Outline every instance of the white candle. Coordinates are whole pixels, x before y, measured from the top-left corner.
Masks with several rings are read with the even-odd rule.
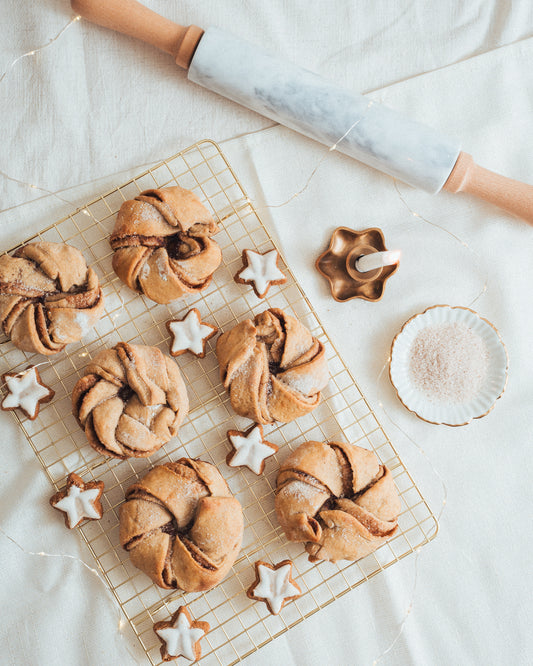
[[[401,251],[385,251],[383,252],[377,252],[361,256],[355,262],[355,267],[358,272],[368,272],[386,266],[393,265],[399,262]]]

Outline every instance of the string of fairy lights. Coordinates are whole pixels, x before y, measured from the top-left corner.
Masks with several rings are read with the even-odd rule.
[[[25,555],[48,558],[57,558],[66,561],[72,561],[79,564],[93,575],[104,588],[106,597],[111,601],[111,605],[116,616],[118,634],[123,646],[133,659],[137,660],[129,648],[126,640],[124,631],[127,626],[127,623],[121,613],[120,608],[116,603],[105,581],[102,576],[96,568],[92,567],[79,557],[66,553],[51,553],[43,551],[33,551],[25,549],[19,542],[10,535],[0,526],[0,533]]]
[[[117,625],[118,633],[122,640],[126,623],[121,614],[120,609],[101,574],[87,563],[74,555],[31,551],[26,549],[0,526],[0,533],[23,553],[29,556],[56,558],[75,561],[90,572],[104,586],[106,598],[110,599],[117,617]],[[413,609],[419,574],[419,558],[421,549],[417,547],[413,567],[413,580],[407,605],[392,641],[371,663],[376,666],[385,656],[391,652],[401,636]],[[445,482],[423,448],[391,417],[382,400],[378,398],[378,405],[390,422],[416,450],[425,460],[441,485],[442,497],[440,508],[437,517],[437,522],[441,521],[447,501],[448,490]],[[287,205],[295,199],[305,194],[321,168],[340,143],[362,119],[357,120],[338,141],[327,149],[306,178],[302,187],[283,202],[256,206],[256,210],[272,208],[280,208]],[[444,227],[430,220],[410,207],[397,182],[394,178],[392,182],[398,197],[408,214],[418,221],[438,229],[447,234],[459,245],[471,254],[477,263],[481,266],[481,258],[470,244]],[[81,16],[74,16],[46,43],[30,50],[14,58],[0,76],[1,85],[13,68],[23,59],[34,57],[60,40],[67,30],[80,21]],[[43,194],[38,199],[53,197],[76,208],[76,205],[63,195],[71,188],[53,191],[37,184],[14,177],[0,170],[0,177]],[[377,377],[377,385],[380,392],[390,360],[387,357]],[[486,274],[481,289],[470,302],[469,307],[486,293],[488,286],[488,274]],[[22,203],[0,210],[0,214],[18,208],[28,202]],[[82,184],[89,185],[102,179],[101,177]],[[148,166],[152,167],[153,163],[138,165],[138,169]],[[81,212],[89,215],[88,211],[82,208]],[[375,102],[369,101],[368,110]]]

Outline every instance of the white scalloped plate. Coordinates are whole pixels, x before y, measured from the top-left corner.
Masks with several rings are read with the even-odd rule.
[[[427,309],[422,313],[411,317],[404,325],[392,342],[389,370],[390,378],[400,400],[405,407],[427,422],[452,426],[466,425],[474,419],[483,417],[491,410],[504,391],[507,383],[508,359],[507,351],[498,331],[491,323],[469,308],[438,305]],[[409,371],[409,353],[415,337],[424,328],[445,323],[462,323],[482,338],[485,343],[489,357],[489,366],[486,379],[480,391],[467,403],[444,403],[432,402],[412,384]]]

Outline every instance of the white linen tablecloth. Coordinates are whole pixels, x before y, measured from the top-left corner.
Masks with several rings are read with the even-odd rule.
[[[2,251],[142,169],[143,164],[156,162],[205,137],[219,141],[260,213],[278,237],[284,255],[435,514],[443,507],[444,484],[447,495],[439,535],[432,543],[324,609],[246,660],[247,664],[371,664],[376,659],[388,664],[530,664],[532,604],[528,583],[531,578],[531,465],[528,445],[533,428],[532,334],[533,228],[485,204],[462,195],[426,195],[314,143],[187,82],[168,57],[147,46],[82,21],[73,23],[54,43],[12,64],[17,57],[49,42],[72,17],[68,1],[50,0],[37,4],[4,0],[0,49],[0,97],[2,140],[0,152],[0,222]],[[207,2],[147,0],[147,5],[179,23],[222,26],[341,84],[359,91],[459,138],[480,164],[531,183],[533,130],[533,7],[530,2],[451,1],[439,4],[401,0],[389,2]],[[51,487],[13,418],[0,413],[3,436],[0,493],[0,579],[2,664],[142,664],[147,662],[128,626],[119,631],[117,610],[100,580],[71,556],[91,562],[75,533],[67,532],[47,503]],[[401,406],[383,371],[393,336],[411,315],[437,303],[471,306],[500,330],[511,360],[507,392],[489,415],[461,429],[423,423]],[[336,225],[383,228],[388,248],[402,249],[401,269],[388,281],[382,302],[335,303],[313,265]]]

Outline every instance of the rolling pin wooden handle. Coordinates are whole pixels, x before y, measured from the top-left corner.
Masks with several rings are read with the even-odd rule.
[[[453,169],[443,188],[450,192],[464,192],[485,200],[533,225],[533,185],[522,183],[493,172],[477,165],[469,154],[461,152]]]
[[[150,44],[174,56],[177,64],[187,70],[204,31],[200,28],[193,25],[186,27],[168,20],[147,8],[135,0],[71,0],[71,5],[74,11],[85,19],[102,26],[125,34]]]

